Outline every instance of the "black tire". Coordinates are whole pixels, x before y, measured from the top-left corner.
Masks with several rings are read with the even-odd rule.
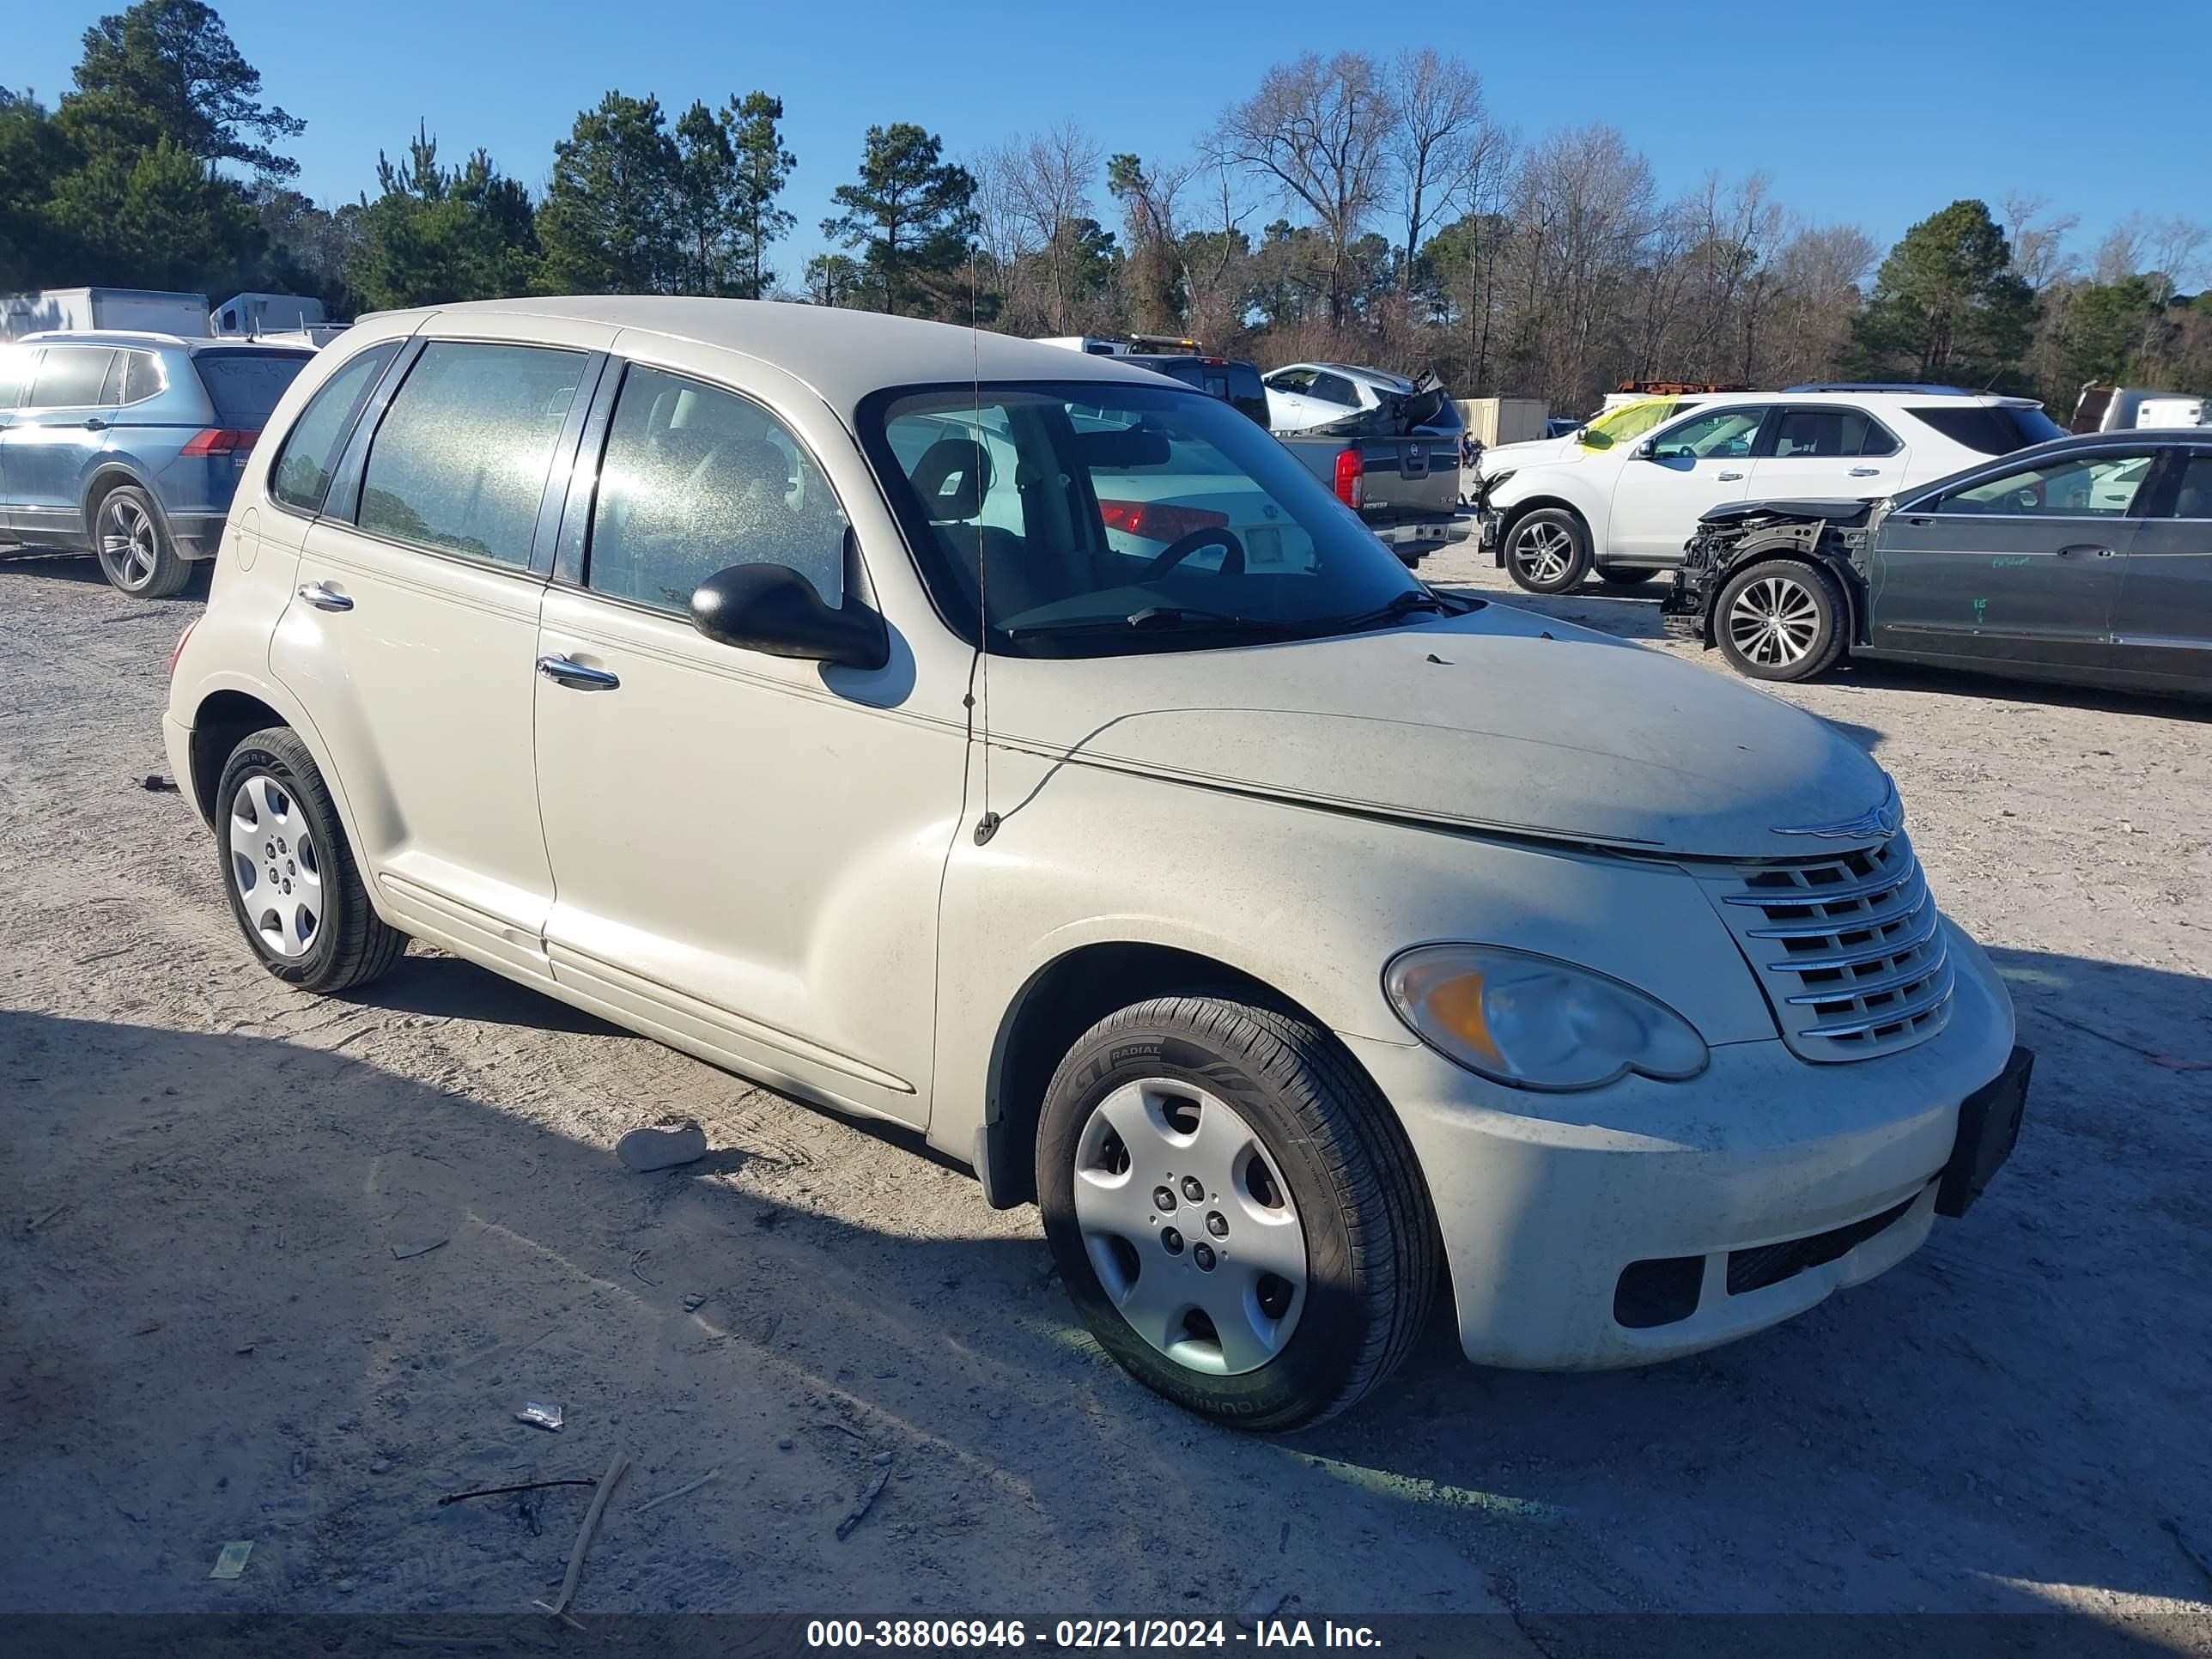
[[[1649,568],[1638,568],[1600,564],[1596,568],[1599,579],[1607,585],[1620,586],[1634,586],[1647,583],[1662,573],[1657,569]]]
[[[1138,1380],[1180,1406],[1222,1424],[1256,1431],[1284,1431],[1312,1424],[1351,1407],[1382,1381],[1405,1357],[1423,1327],[1439,1273],[1440,1253],[1431,1211],[1413,1152],[1388,1103],[1333,1038],[1304,1018],[1230,992],[1188,991],[1123,1008],[1079,1038],[1054,1074],[1042,1108],[1036,1154],[1037,1191],[1047,1237],[1072,1299],[1103,1347]],[[1304,1240],[1306,1281],[1297,1321],[1272,1358],[1236,1375],[1207,1374],[1178,1363],[1138,1333],[1119,1310],[1091,1259],[1076,1211],[1077,1163],[1086,1125],[1111,1095],[1138,1081],[1191,1085],[1218,1098],[1245,1122],[1285,1186]],[[1224,1265],[1236,1242],[1224,1239]]]
[[[1715,640],[1730,665],[1747,678],[1794,684],[1827,672],[1844,654],[1848,643],[1844,597],[1832,574],[1796,559],[1771,559],[1755,563],[1731,576],[1723,587],[1711,613]],[[1761,616],[1771,619],[1765,629],[1757,624]]]
[[[231,752],[217,787],[214,805],[219,867],[234,919],[258,960],[276,977],[301,989],[331,994],[366,984],[388,971],[404,952],[408,937],[375,915],[331,796],[306,745],[287,727],[270,727],[248,736]],[[289,955],[270,942],[234,867],[233,823],[240,794],[258,780],[265,780],[279,805],[264,823],[270,835],[264,845],[276,848],[264,870],[257,857],[252,892],[287,896],[307,889],[296,866],[309,865],[322,902],[311,929],[302,929],[301,951]],[[296,810],[306,833],[276,838]]]
[[[1577,514],[1563,507],[1536,508],[1514,520],[1504,534],[1504,567],[1510,579],[1524,590],[1541,595],[1565,592],[1579,585],[1589,572],[1592,555],[1589,530]]]
[[[92,528],[95,554],[111,586],[137,599],[159,599],[174,596],[185,588],[192,574],[192,563],[177,551],[160,510],[146,491],[134,485],[118,485],[106,492],[92,507]]]

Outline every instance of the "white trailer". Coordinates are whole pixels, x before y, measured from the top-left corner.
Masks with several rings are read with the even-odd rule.
[[[208,299],[200,294],[114,288],[86,287],[37,290],[0,295],[0,342],[48,330],[118,329],[204,338],[209,333]]]
[[[275,293],[248,293],[238,295],[215,307],[209,324],[209,332],[221,337],[265,337],[281,331],[293,332],[313,330],[327,325],[326,313],[321,301],[311,297]]]

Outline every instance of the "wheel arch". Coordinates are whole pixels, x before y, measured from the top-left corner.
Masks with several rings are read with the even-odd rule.
[[[1497,544],[1502,550],[1521,520],[1533,512],[1550,508],[1566,511],[1580,520],[1595,560],[1597,547],[1595,530],[1589,510],[1585,505],[1556,493],[1547,493],[1529,496],[1502,509]]]
[[[1085,942],[1060,953],[1032,972],[1000,1018],[989,1063],[985,1117],[977,1132],[972,1161],[992,1206],[1007,1209],[1035,1200],[1035,1145],[1041,1106],[1053,1073],[1077,1037],[1110,1012],[1152,997],[1196,988],[1228,990],[1300,1017],[1334,1041],[1328,1024],[1309,1008],[1250,971],[1200,951],[1136,939]],[[1340,1048],[1349,1065],[1360,1065],[1349,1050]]]
[[[1795,562],[1825,574],[1835,583],[1844,599],[1846,646],[1865,642],[1865,597],[1847,562],[1828,556],[1798,536],[1782,535],[1750,542],[1730,556],[1711,578],[1712,602],[1705,607],[1702,642],[1709,647],[1717,645],[1721,599],[1727,586],[1740,572],[1760,562]]]
[[[101,503],[116,487],[134,485],[146,494],[164,534],[174,545],[174,538],[165,506],[153,483],[134,464],[113,456],[102,457],[88,473],[81,495],[81,518],[86,545],[97,549],[97,515]]]

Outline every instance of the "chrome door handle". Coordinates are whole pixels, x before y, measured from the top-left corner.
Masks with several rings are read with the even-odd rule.
[[[1738,471],[1723,471],[1716,475],[1720,481],[1739,481],[1746,475]]]
[[[2116,556],[2116,549],[2092,544],[2074,544],[2059,548],[2057,551],[2057,557],[2069,557],[2082,554],[2092,554],[2100,558],[2110,558]]]
[[[106,429],[109,423],[97,417],[87,419],[81,423],[84,430],[99,431]]]
[[[573,689],[590,690],[611,690],[620,687],[619,677],[611,672],[586,665],[563,656],[545,656],[538,659],[537,667],[541,674],[557,684]]]
[[[354,601],[349,597],[319,580],[302,585],[297,590],[298,597],[316,608],[330,612],[345,612],[354,608]]]
[[[1880,469],[1870,467],[1856,467],[1850,470],[1848,476],[1855,477],[1874,477],[1879,475]]]

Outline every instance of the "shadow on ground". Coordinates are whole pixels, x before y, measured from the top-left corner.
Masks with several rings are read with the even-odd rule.
[[[646,1609],[870,1605],[973,1613],[975,1577],[951,1564],[1024,1540],[996,1577],[1062,1607],[1230,1610],[1258,1583],[1399,1598],[1425,1584],[1431,1612],[1479,1607],[1498,1587],[1534,1605],[1634,1608],[1656,1583],[1676,1607],[2033,1610],[2050,1583],[2190,1598],[2205,1587],[2174,1537],[2212,1534],[2202,1400],[2208,1205],[2203,1177],[2212,1038],[2203,981],[2067,957],[2010,951],[2000,957],[2039,1060],[2028,1127],[2014,1162],[1981,1204],[1903,1267],[1781,1328],[1718,1352],[1632,1373],[1535,1376],[1467,1367],[1441,1320],[1413,1363],[1357,1413],[1287,1441],[1261,1441],[1200,1425],[1129,1383],[1078,1330],[1030,1231],[1001,1231],[966,1182],[917,1170],[934,1222],[972,1213],[975,1237],[913,1237],[893,1218],[846,1219],[855,1201],[781,1147],[770,1115],[713,1128],[718,1154],[692,1169],[644,1177],[514,1111],[295,1043],[0,1012],[0,1070],[17,1103],[0,1125],[14,1188],[0,1248],[0,1503],[40,1519],[0,1567],[0,1607],[508,1607],[558,1582],[581,1490],[438,1507],[442,1492],[548,1474],[595,1476],[619,1443],[637,1461],[635,1498],[719,1468],[708,1497],[611,1524],[592,1557],[597,1605]],[[566,1011],[465,966],[411,962],[383,1007],[558,1026]],[[896,1479],[848,1544],[834,1529],[888,1451]],[[252,1581],[210,1587],[207,1565],[222,1539],[257,1539]],[[524,1401],[552,1397],[570,1414],[558,1437],[512,1421]]]

